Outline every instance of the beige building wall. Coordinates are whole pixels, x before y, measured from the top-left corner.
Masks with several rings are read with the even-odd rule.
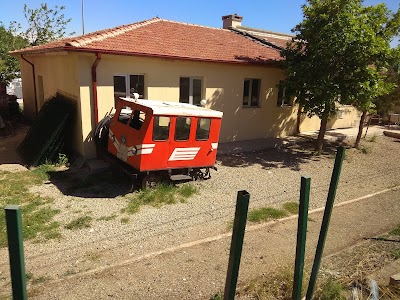
[[[98,115],[100,120],[114,107],[114,75],[126,75],[143,74],[145,82],[145,99],[179,102],[179,91],[180,77],[193,77],[202,78],[203,82],[202,98],[207,100],[207,107],[224,112],[220,138],[220,142],[240,141],[273,137],[283,137],[295,133],[297,114],[297,106],[287,107],[276,107],[278,90],[276,85],[283,76],[280,69],[271,67],[231,64],[199,62],[142,57],[111,55],[103,54],[97,68]],[[76,125],[76,150],[88,158],[92,158],[96,155],[93,140],[93,130],[94,118],[93,111],[92,66],[97,56],[93,53],[66,53],[58,55],[49,55],[27,56],[27,58],[35,64],[36,76],[42,76],[43,82],[43,92],[45,100],[59,91],[68,94],[78,100],[78,119]],[[261,79],[260,100],[260,107],[243,108],[242,103],[244,79],[248,78]],[[31,67],[23,60],[21,65],[24,91],[24,100],[27,113],[34,111],[34,99]],[[354,126],[357,113],[352,111],[330,122],[328,128],[337,128]],[[319,119],[315,117],[311,118],[302,117],[301,131],[315,130],[319,129]]]

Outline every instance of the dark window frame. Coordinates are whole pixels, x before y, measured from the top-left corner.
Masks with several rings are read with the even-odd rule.
[[[245,108],[257,108],[261,107],[260,102],[261,81],[261,79],[257,78],[245,78],[244,81],[243,86],[242,107]],[[256,103],[253,103],[252,99],[255,94],[256,98]],[[257,83],[256,91],[254,93],[254,83]],[[247,97],[248,98],[246,102],[245,101],[245,97]],[[247,91],[245,90],[248,89]]]

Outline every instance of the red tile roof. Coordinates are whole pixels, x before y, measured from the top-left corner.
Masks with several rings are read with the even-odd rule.
[[[127,55],[161,57],[168,58],[232,63],[268,64],[282,60],[279,50],[263,45],[229,30],[208,27],[166,20],[158,18],[154,18],[149,20],[90,33],[82,36],[66,38],[43,45],[31,47],[11,52],[13,55],[60,51],[76,51],[97,52]]]

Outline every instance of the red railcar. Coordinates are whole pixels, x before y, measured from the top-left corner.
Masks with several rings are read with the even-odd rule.
[[[134,169],[137,175],[143,175],[143,187],[151,186],[167,176],[171,179],[198,178],[208,178],[210,175],[209,168],[215,168],[216,155],[221,124],[223,113],[218,111],[183,103],[155,101],[151,100],[139,100],[127,98],[121,98],[117,105],[115,113],[106,126],[100,123],[100,128],[106,128],[108,132],[108,140],[102,144],[107,147],[108,153],[122,161]]]

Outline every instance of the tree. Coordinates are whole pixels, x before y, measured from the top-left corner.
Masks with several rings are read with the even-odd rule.
[[[28,23],[28,28],[25,32],[24,35],[29,41],[32,46],[44,44],[56,40],[61,39],[67,35],[66,30],[66,26],[72,19],[66,19],[62,12],[65,10],[65,6],[57,6],[56,4],[54,8],[49,8],[46,3],[42,3],[39,8],[34,9],[30,8],[25,4],[24,7],[24,14],[26,19]],[[74,32],[67,34],[73,36]]]
[[[384,4],[375,6],[363,7],[363,0],[308,0],[308,5],[302,6],[304,19],[292,30],[295,34],[293,40],[281,54],[285,59],[284,63],[286,78],[284,83],[286,87],[293,91],[300,106],[308,116],[317,115],[321,120],[320,128],[315,150],[321,152],[328,119],[336,113],[336,103],[356,104],[356,100],[364,104],[364,99],[368,100],[380,94],[383,89],[381,66],[385,65],[389,56],[388,50],[389,42],[385,34],[390,35],[396,26],[390,26],[387,31],[382,30],[394,19],[389,17],[389,12]],[[382,31],[382,36],[377,35]]]
[[[18,59],[13,57],[8,54],[8,52],[28,46],[29,44],[27,40],[17,34],[18,29],[17,24],[13,22],[10,24],[9,28],[5,28],[3,24],[0,24],[0,82],[8,83],[14,78],[19,77],[19,64]]]

